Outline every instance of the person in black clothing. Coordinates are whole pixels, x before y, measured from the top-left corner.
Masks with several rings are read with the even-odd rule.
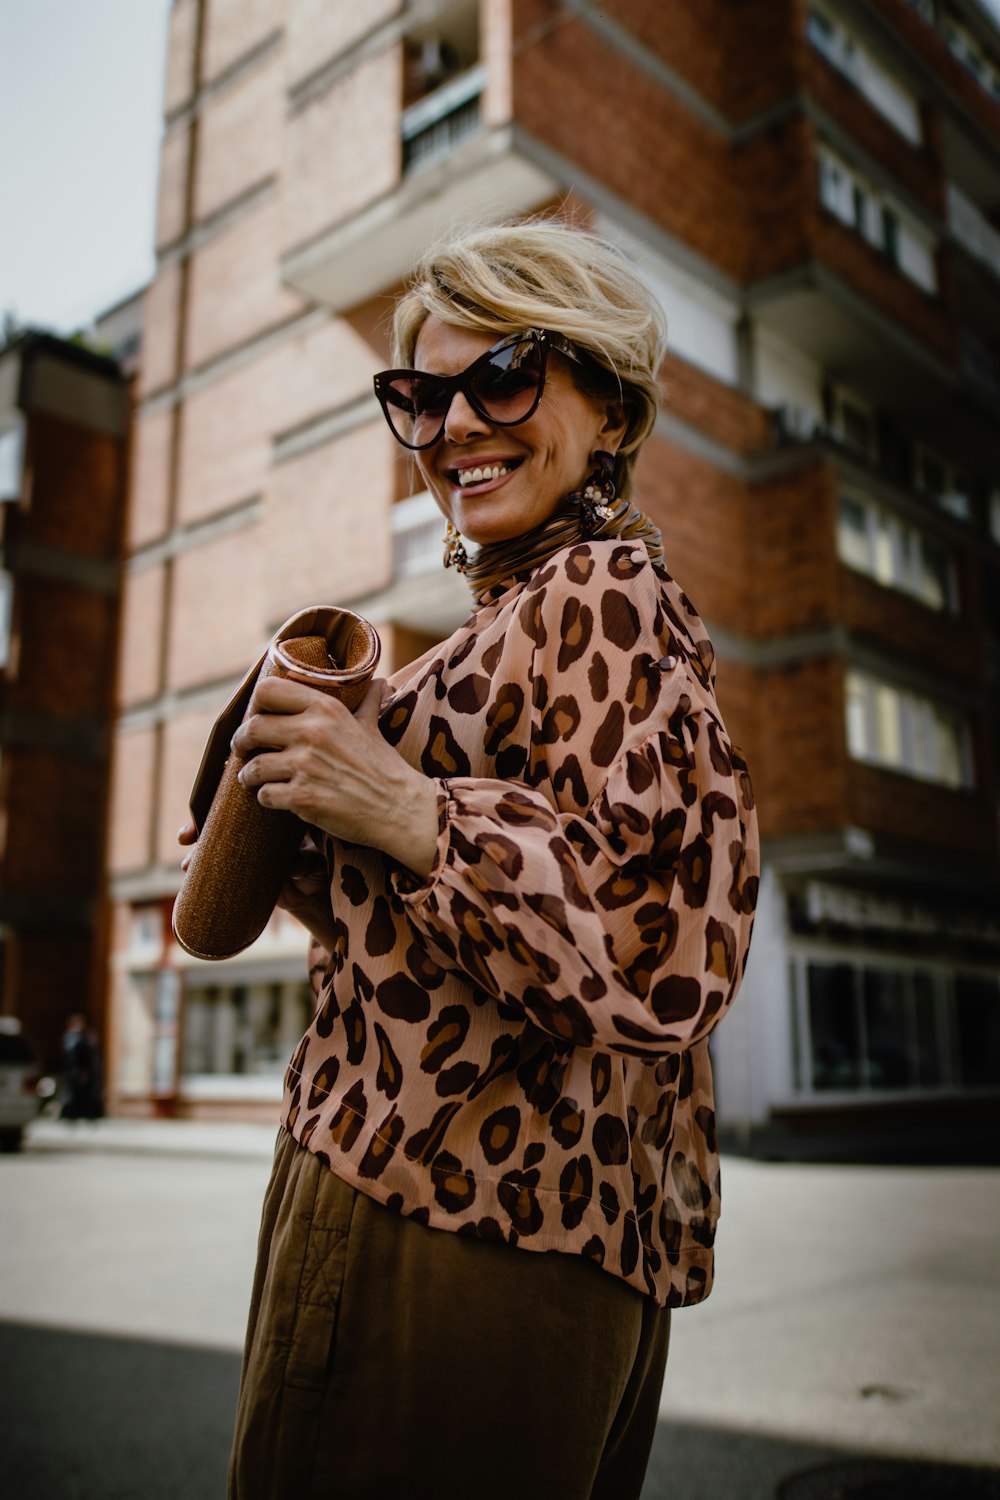
[[[70,1017],[63,1041],[65,1090],[66,1095],[61,1114],[64,1119],[98,1119],[102,1113],[101,1100],[100,1058],[96,1035],[87,1025],[85,1017],[76,1014]]]

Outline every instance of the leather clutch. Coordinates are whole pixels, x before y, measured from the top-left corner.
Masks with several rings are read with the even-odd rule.
[[[269,675],[279,675],[331,693],[353,711],[363,697],[377,665],[381,648],[378,634],[370,623],[351,611],[330,606],[314,606],[296,613],[278,630],[218,718],[209,737],[190,798],[191,813],[199,836],[173,910],[173,931],[185,951],[202,959],[221,959],[241,952],[262,933],[291,869],[306,829],[302,821],[289,811],[263,808],[236,778],[244,762],[229,750],[231,738],[246,715],[256,683]]]

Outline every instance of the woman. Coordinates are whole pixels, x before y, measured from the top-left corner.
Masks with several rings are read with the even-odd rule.
[[[382,410],[447,520],[446,554],[472,584],[473,614],[449,640],[371,690],[355,716],[308,687],[273,678],[261,684],[233,746],[247,762],[240,776],[266,807],[290,809],[312,827],[324,874],[295,904],[314,933],[315,1019],[288,1067],[281,1134],[265,1206],[230,1480],[231,1496],[556,1497],[638,1496],[653,1435],[673,1307],[700,1301],[710,1290],[718,1185],[707,1036],[734,996],[747,952],[757,883],[756,831],[746,766],[728,742],[713,694],[712,651],[691,605],[662,568],[659,534],[629,500],[633,461],[654,420],[663,328],[657,307],[616,251],[592,236],[550,222],[467,233],[428,255],[395,312],[395,366],[375,379]]]

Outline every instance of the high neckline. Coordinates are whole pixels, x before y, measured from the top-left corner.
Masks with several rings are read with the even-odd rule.
[[[605,540],[618,537],[644,544],[653,564],[663,565],[662,537],[658,528],[625,497],[612,501],[606,517],[597,516],[592,527],[586,527],[581,508],[565,502],[545,523],[518,537],[482,546],[465,566],[465,575],[477,604],[495,603],[516,581],[524,581],[540,566],[565,547],[583,541]]]

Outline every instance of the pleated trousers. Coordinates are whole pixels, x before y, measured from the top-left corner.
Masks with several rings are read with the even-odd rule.
[[[669,1340],[670,1312],[579,1256],[525,1251],[423,1226],[395,1213],[346,1184],[282,1130],[265,1200],[229,1478],[229,1500],[544,1500],[638,1500],[655,1429]]]

